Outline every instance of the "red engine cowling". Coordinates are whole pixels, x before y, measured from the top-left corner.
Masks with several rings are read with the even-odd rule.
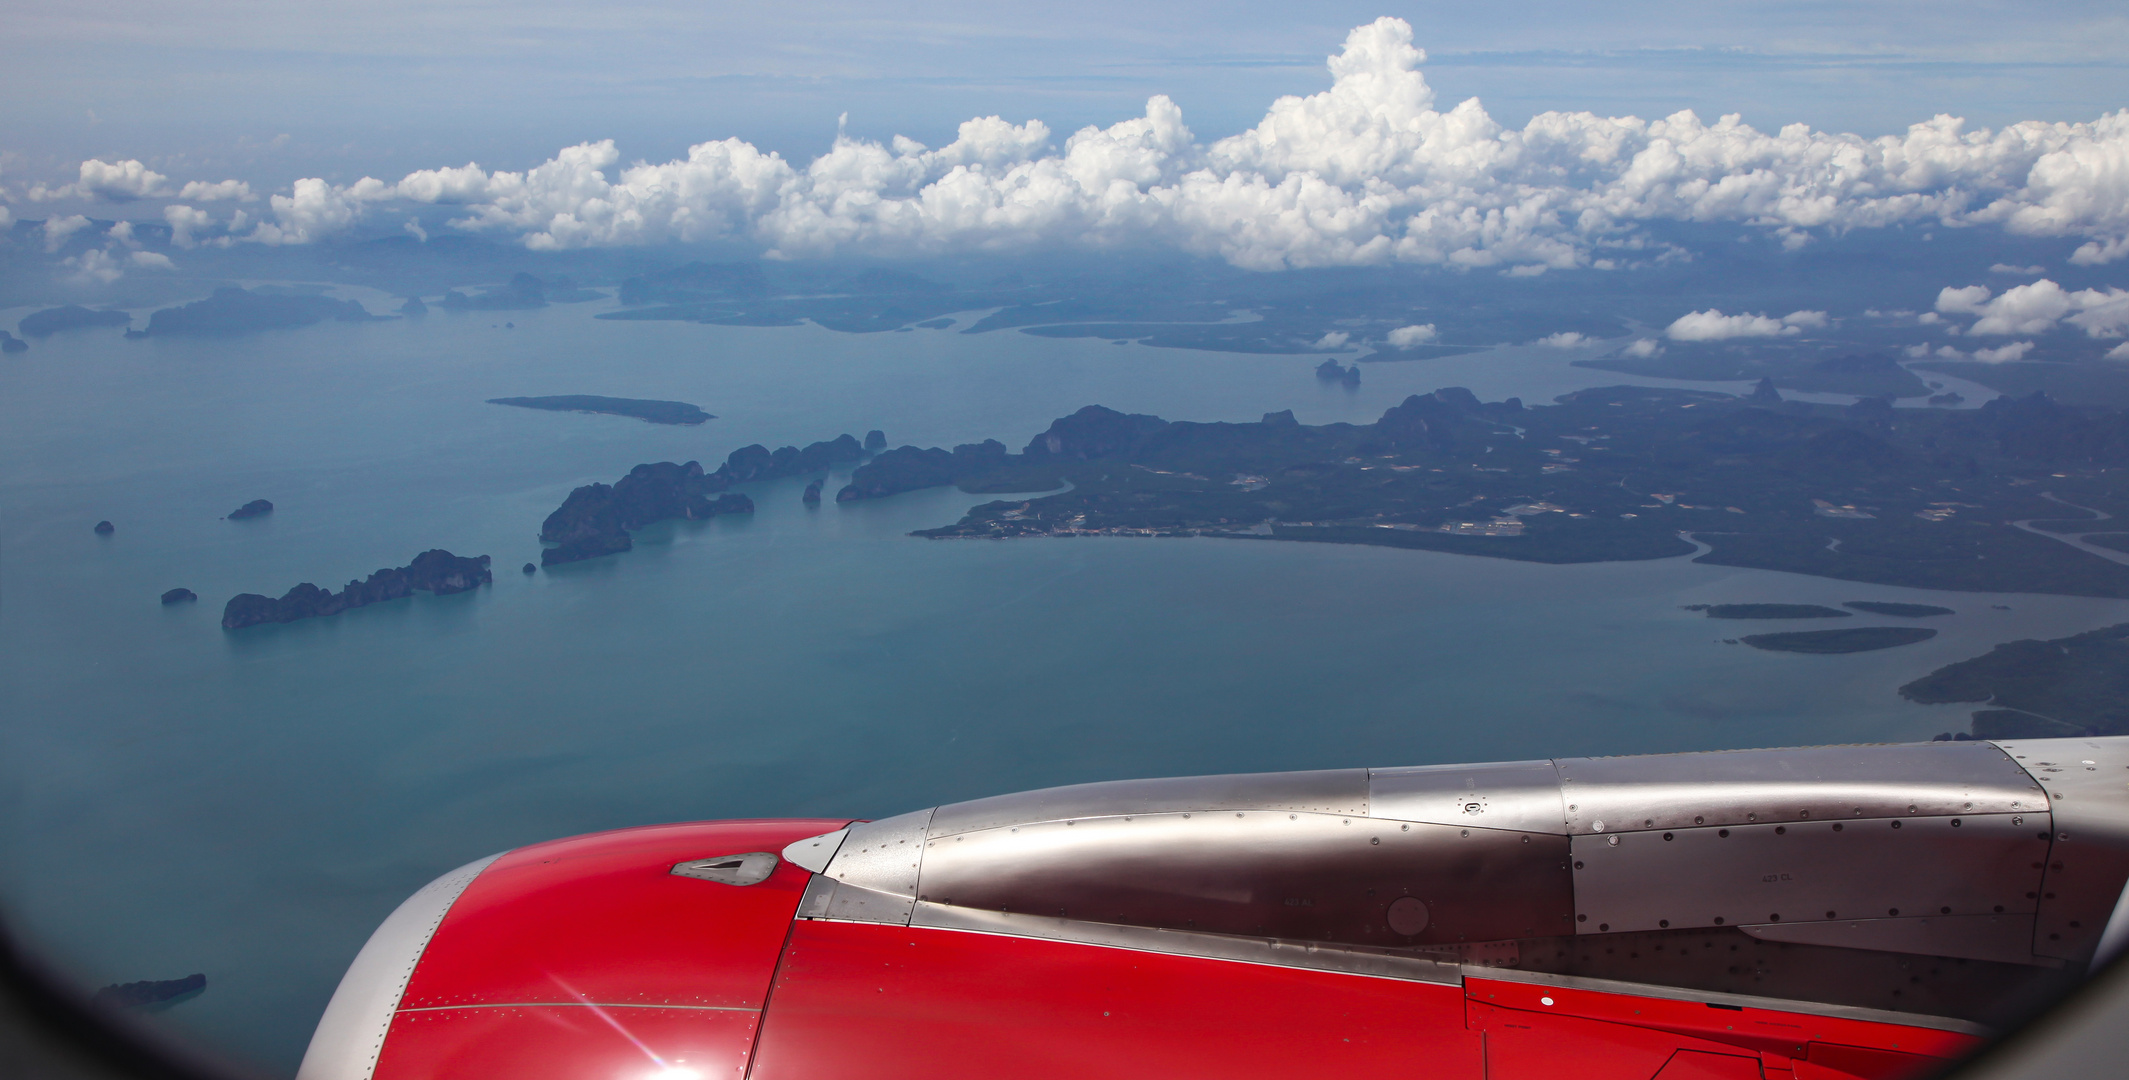
[[[1116,782],[980,800],[873,822],[779,820],[653,826],[544,843],[476,862],[430,884],[385,921],[350,969],[316,1033],[298,1080],[845,1078],[1284,1077],[1384,1073],[1477,1079],[1572,1076],[1701,1080],[1915,1076],[1979,1046],[1991,1027],[2072,983],[2129,928],[2129,739],[1831,748]]]

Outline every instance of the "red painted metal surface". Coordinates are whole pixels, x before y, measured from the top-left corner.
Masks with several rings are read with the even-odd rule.
[[[1753,1007],[1721,1007],[1706,1003],[1477,978],[1465,980],[1472,1028],[1487,1033],[1488,1080],[1534,1080],[1572,1074],[1597,1080],[1610,1077],[1644,1080],[1668,1069],[1676,1052],[1755,1057],[1770,1078],[1792,1073],[1799,1078],[1896,1080],[1925,1073],[1977,1048],[1983,1041],[1973,1034]],[[1734,1063],[1701,1059],[1690,1067],[1738,1068]]]
[[[1655,1080],[1762,1080],[1763,1074],[1760,1059],[1755,1056],[1715,1053],[1692,1050],[1676,1050],[1655,1076]]]
[[[845,923],[796,923],[773,990],[751,1075],[754,1080],[959,1080],[1084,1080],[1088,1077],[1208,1078],[1402,1076],[1440,1080],[1478,1080],[1483,1075],[1479,1037],[1465,1029],[1463,994],[1457,987],[952,931]]]
[[[791,841],[841,827],[846,821],[783,820],[651,826],[544,843],[507,853],[476,878],[443,919],[409,984],[377,1065],[376,1080],[498,1075],[518,1080],[620,1080],[657,1076],[687,1058],[686,1068],[703,1077],[742,1075],[775,965],[810,873],[781,864],[766,882],[740,887],[675,876],[669,868],[680,861],[755,851],[776,852]]]
[[[962,1080],[1079,1080],[1084,1077],[1209,1078],[1394,1075],[1450,1080],[1900,1080],[1925,1073],[1980,1045],[1971,1035],[1845,1018],[1481,978],[1449,986],[966,932],[792,919],[811,874],[786,864],[760,885],[737,887],[671,875],[677,861],[766,850],[845,825],[839,820],[737,822],[659,826],[556,841],[510,852],[481,873],[444,918],[410,982],[379,1059],[375,1080],[508,1076],[513,1080]]]
[[[735,1080],[744,1076],[748,1052],[758,1027],[759,1013],[750,1009],[724,1010],[532,1005],[401,1012],[393,1020],[377,1076],[439,1080]]]

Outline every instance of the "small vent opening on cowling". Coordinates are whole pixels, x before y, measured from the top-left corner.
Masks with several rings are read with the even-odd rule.
[[[753,852],[686,861],[674,865],[671,871],[673,875],[737,886],[749,886],[761,883],[769,878],[779,863],[778,855],[764,852]]]

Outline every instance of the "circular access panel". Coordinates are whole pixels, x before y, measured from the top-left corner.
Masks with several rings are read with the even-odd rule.
[[[1394,933],[1405,936],[1417,935],[1425,930],[1430,920],[1430,913],[1424,902],[1415,897],[1406,896],[1391,902],[1387,913],[1389,926]]]

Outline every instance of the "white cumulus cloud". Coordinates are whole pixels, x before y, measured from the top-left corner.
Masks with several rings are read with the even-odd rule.
[[[2114,360],[2129,360],[2129,341],[2112,347],[2104,356],[2105,359]]]
[[[90,226],[90,220],[84,215],[77,214],[62,218],[50,218],[45,221],[41,228],[45,238],[44,242],[47,253],[57,252],[74,233]]]
[[[1665,336],[1675,341],[1715,341],[1743,338],[1794,336],[1801,333],[1802,328],[1824,328],[1829,322],[1824,311],[1800,310],[1778,318],[1760,314],[1727,315],[1717,309],[1692,312],[1677,319],[1665,329]]]
[[[1973,353],[1974,359],[1988,363],[2001,363],[2021,360],[2035,345],[2030,341],[2021,341],[1993,348],[1979,349]]]
[[[1652,338],[1639,338],[1625,347],[1620,351],[1627,356],[1641,358],[1653,357],[1663,352],[1663,348],[1657,340]]]
[[[124,275],[123,262],[104,249],[94,248],[63,260],[63,264],[74,269],[73,279],[82,282],[111,283]]]
[[[1573,331],[1558,332],[1538,339],[1535,344],[1543,346],[1557,348],[1573,348],[1587,343],[1590,339],[1582,333]]]
[[[2129,255],[2129,109],[2082,123],[2025,122],[1990,131],[1942,114],[1896,135],[1868,138],[1792,125],[1765,133],[1728,114],[1711,122],[1689,111],[1655,119],[1544,111],[1517,128],[1494,119],[1477,99],[1442,103],[1420,69],[1426,58],[1403,19],[1385,18],[1353,29],[1328,64],[1332,85],[1316,94],[1278,98],[1248,131],[1200,144],[1169,97],[1149,98],[1143,115],[1057,139],[1039,120],[970,119],[944,148],[839,137],[825,154],[803,165],[734,138],[701,142],[676,161],[625,163],[612,140],[581,143],[526,171],[489,171],[474,163],[340,186],[313,177],[276,196],[251,238],[270,243],[303,243],[348,228],[384,200],[463,207],[454,226],[509,236],[535,249],[710,240],[741,240],[779,257],[858,251],[890,255],[1023,249],[1038,245],[1171,247],[1255,269],[1404,262],[1527,273],[1581,267],[1608,268],[1663,256],[1668,249],[1643,227],[1658,222],[1726,223],[1761,229],[1792,247],[1826,233],[1899,224],[1990,225],[2023,235],[2085,238],[2073,261],[2096,264]],[[101,197],[146,197],[166,182],[136,162],[94,163]],[[187,200],[243,196],[228,182],[184,187]]]
[[[392,197],[393,189],[373,178],[366,177],[352,185],[341,187],[316,178],[297,180],[289,196],[273,195],[268,202],[275,220],[260,222],[249,238],[268,244],[295,244],[306,243],[346,228],[358,219],[365,204]]]
[[[63,199],[97,199],[110,202],[123,202],[167,196],[168,177],[149,169],[141,161],[129,159],[113,163],[91,158],[79,164],[77,182],[54,188],[36,184],[27,194],[33,201],[49,201]]]
[[[1387,343],[1392,347],[1403,349],[1413,347],[1433,340],[1438,336],[1435,324],[1419,324],[1406,326],[1391,330],[1386,336]]]
[[[1314,343],[1312,347],[1318,349],[1334,350],[1344,348],[1350,337],[1350,333],[1343,331],[1333,331],[1326,333]]]
[[[211,228],[214,219],[206,211],[180,204],[166,205],[163,212],[165,221],[171,228],[173,245],[182,248],[192,248],[197,242],[197,234]]]
[[[2066,321],[2092,338],[2117,338],[2129,333],[2129,292],[2119,288],[2068,290],[2047,278],[2015,287],[1995,296],[1984,286],[1941,289],[1936,306],[1942,313],[1979,316],[1967,332],[1972,334],[2009,336],[2046,333]]]
[[[249,183],[232,179],[211,183],[200,181],[188,181],[180,190],[177,197],[182,199],[207,202],[229,200],[250,201],[253,197]]]

